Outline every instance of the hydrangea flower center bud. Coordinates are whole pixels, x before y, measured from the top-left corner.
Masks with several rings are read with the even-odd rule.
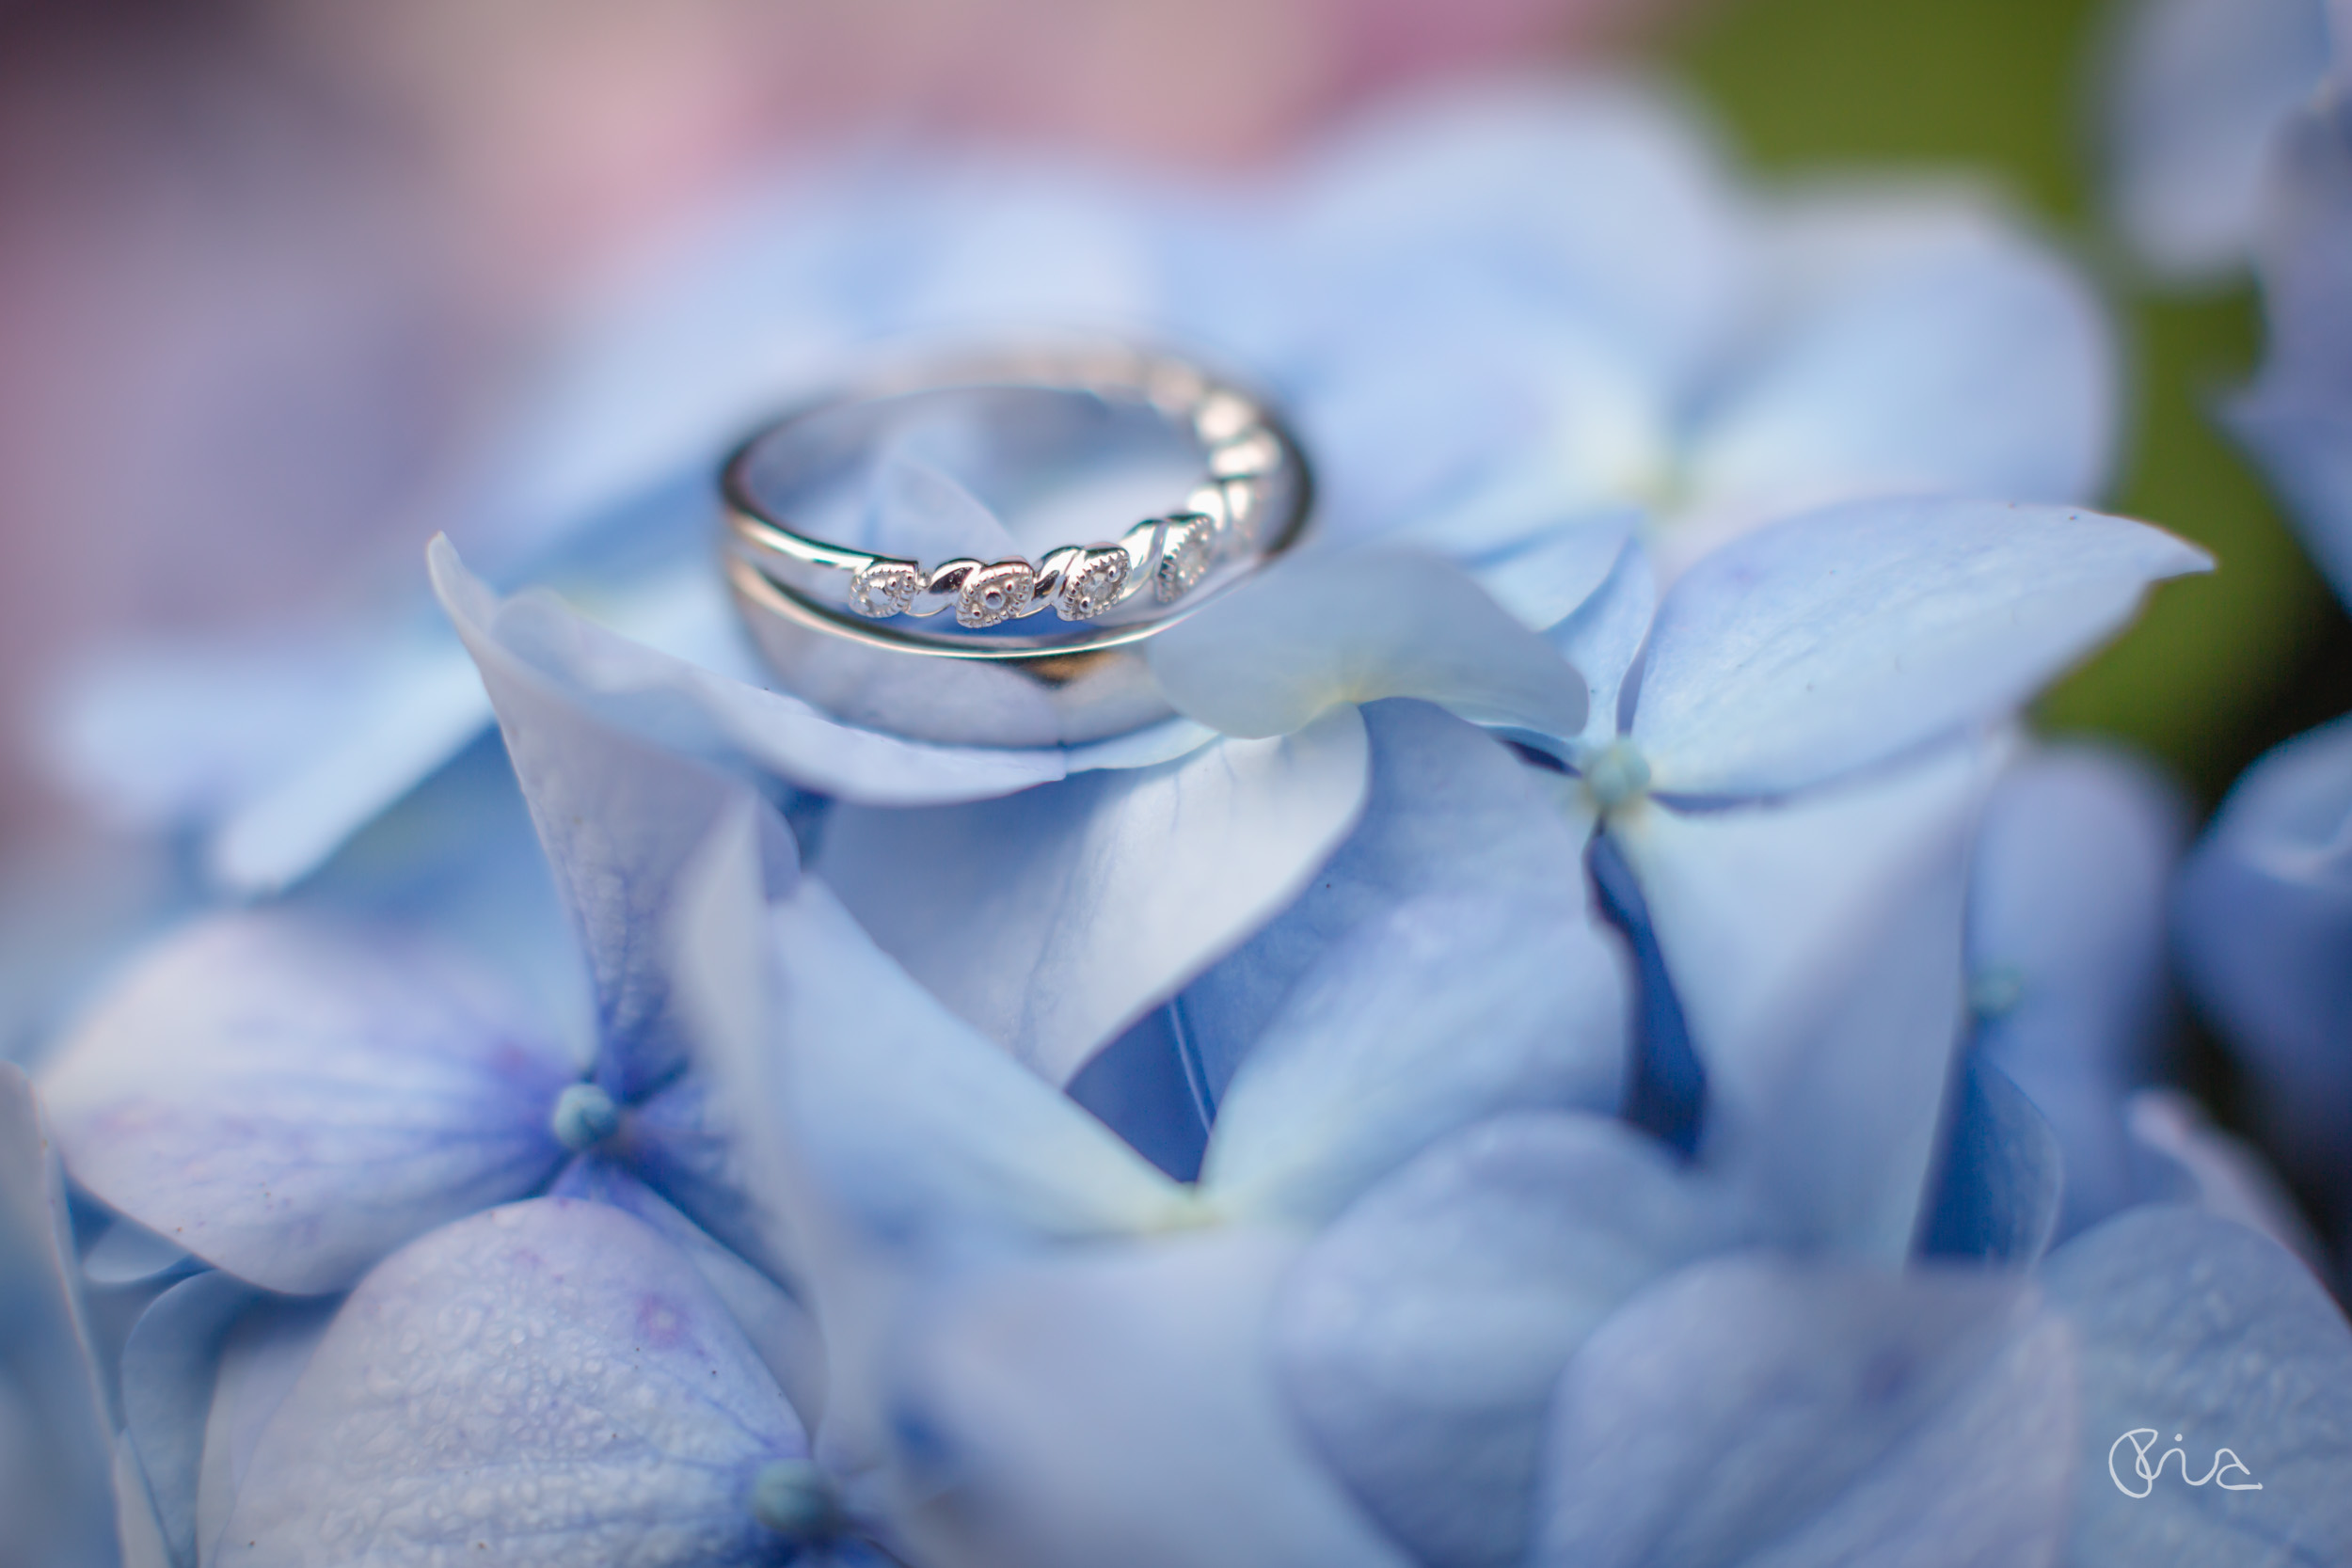
[[[1969,986],[1968,1004],[1973,1013],[1980,1019],[1995,1019],[2013,1011],[2022,999],[2026,985],[2025,975],[2014,965],[1997,965],[1984,970],[1974,977]]]
[[[581,1152],[600,1145],[619,1131],[621,1112],[608,1092],[594,1084],[580,1083],[569,1085],[558,1096],[549,1119],[554,1135],[569,1151]]]
[[[767,1464],[755,1475],[746,1501],[746,1508],[761,1525],[793,1542],[807,1543],[820,1541],[839,1532],[843,1522],[837,1496],[829,1479],[817,1465],[805,1460],[785,1460]]]
[[[1630,741],[1619,739],[1595,755],[1582,770],[1585,784],[1597,804],[1603,810],[1612,809],[1647,790],[1652,773],[1645,756]]]

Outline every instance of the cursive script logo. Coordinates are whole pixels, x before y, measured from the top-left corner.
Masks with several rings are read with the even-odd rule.
[[[2262,1483],[2252,1481],[2251,1473],[2229,1447],[2217,1449],[2209,1470],[2201,1479],[2188,1476],[2185,1451],[2178,1447],[2168,1449],[2152,1465],[2146,1457],[2160,1436],[2156,1429],[2136,1429],[2122,1434],[2111,1446],[2108,1460],[2109,1477],[2124,1495],[2137,1499],[2149,1497],[2169,1460],[2180,1457],[2180,1479],[2188,1485],[2201,1487],[2211,1482],[2228,1491],[2262,1490]],[[2119,1454],[2129,1444],[2134,1453],[2128,1468],[2132,1479],[2139,1482],[2137,1491],[2118,1470]],[[2234,1483],[2218,1478],[2231,1470],[2249,1478],[2245,1482]],[[2175,1433],[2174,1443],[2182,1442],[2182,1434]]]

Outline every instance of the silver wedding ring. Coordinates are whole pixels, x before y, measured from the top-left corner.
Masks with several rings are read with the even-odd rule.
[[[1144,641],[1291,547],[1306,528],[1312,483],[1296,441],[1264,402],[1232,381],[1175,356],[1090,341],[940,354],[886,365],[848,389],[769,425],[738,449],[723,471],[724,569],[752,639],[787,690],[848,721],[915,738],[1010,748],[1082,742],[1128,733],[1171,715],[1144,660]],[[1087,542],[1056,546],[1030,556],[989,561],[960,555],[929,562],[832,543],[795,526],[803,505],[866,462],[892,422],[948,402],[1033,416],[1041,398],[1069,400],[1132,427],[1139,419],[1181,444],[1196,472],[1170,507]]]

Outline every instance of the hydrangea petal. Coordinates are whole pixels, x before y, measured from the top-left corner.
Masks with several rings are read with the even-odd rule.
[[[1022,1564],[1024,1568],[1404,1568],[1406,1559],[1375,1530],[1305,1447],[1266,1372],[1270,1300],[1295,1244],[1272,1233],[1237,1228],[1026,1262],[983,1273],[952,1289],[910,1335],[903,1354],[900,1428],[916,1436],[901,1462],[911,1539],[948,1561]]]
[[[2185,1202],[2259,1232],[2293,1252],[2317,1272],[2328,1267],[2328,1251],[2300,1212],[2294,1195],[2253,1146],[2215,1125],[2201,1104],[2176,1089],[2142,1089],[2131,1096],[2124,1112],[2130,1134],[2144,1165],[2152,1158],[2162,1168],[2159,1176],[2143,1175],[2143,1187],[2155,1191],[2151,1199]]]
[[[2122,13],[2129,19],[2112,60],[2106,129],[2114,217],[2143,261],[2176,280],[2203,281],[2225,276],[2245,261],[2257,235],[2267,164],[2282,119],[2318,86],[2329,56],[2325,0],[2146,0]]]
[[[1988,801],[1971,872],[1968,950],[1979,1053],[2031,1099],[2059,1138],[2065,1160],[2062,1237],[2134,1201],[2138,1180],[2120,1114],[2124,1094],[2154,1072],[2169,1002],[2164,904],[2185,832],[2185,811],[2169,784],[2124,755],[2090,745],[2058,745],[2031,749],[2005,772]]]
[[[255,1287],[215,1269],[182,1281],[162,1293],[140,1316],[124,1345],[121,1372],[127,1434],[155,1509],[162,1543],[176,1568],[195,1568],[199,1559],[198,1506],[207,1424],[222,1346],[237,1319],[264,1296]]]
[[[2352,1326],[2301,1263],[2274,1243],[2229,1221],[2178,1207],[2157,1206],[2123,1212],[2055,1251],[2042,1272],[2050,1299],[2071,1316],[2080,1331],[2085,1409],[2080,1459],[2083,1476],[2071,1560],[2091,1568],[2157,1560],[2222,1563],[2263,1561],[2313,1568],[2352,1560],[2352,1496],[2341,1483],[2352,1467]],[[2153,1484],[2138,1477],[2127,1433],[2153,1430],[2152,1465],[2178,1446],[2184,1454]],[[2249,1470],[2191,1487],[2226,1446]]]
[[[1214,1116],[1237,1069],[1273,1021],[1322,965],[1340,960],[1359,933],[1369,938],[1400,909],[1472,898],[1549,914],[1531,925],[1575,926],[1581,918],[1576,865],[1591,823],[1565,820],[1550,792],[1505,750],[1473,727],[1418,702],[1391,701],[1362,709],[1369,750],[1370,787],[1362,818],[1296,901],[1185,990],[1177,1003],[1182,1029],[1200,1073],[1205,1109]]]
[[[1920,1250],[1927,1255],[2026,1266],[2042,1255],[2057,1229],[2065,1175],[2064,1155],[2057,1136],[2033,1102],[1991,1062],[1972,1053],[1960,1075],[1935,1188],[1926,1203]]]
[[[1398,553],[1366,553],[1301,558],[1244,584],[1153,639],[1150,644],[1152,670],[1178,709],[1230,735],[1255,737],[1290,734],[1334,706],[1405,695],[1436,702],[1474,721],[1519,727],[1549,736],[1574,736],[1584,724],[1586,695],[1583,680],[1541,637],[1529,630],[1458,572],[1437,559]]]
[[[219,1547],[223,1565],[348,1563],[362,1549],[372,1562],[604,1560],[617,1553],[647,1564],[769,1561],[784,1544],[751,1515],[745,1497],[762,1464],[806,1454],[801,1424],[722,1306],[680,1256],[642,1222],[598,1204],[546,1197],[476,1215],[436,1231],[387,1260],[352,1294],[267,1428]]]
[[[1615,1109],[1625,1069],[1628,987],[1623,952],[1597,917],[1581,865],[1586,831],[1562,812],[1536,774],[1476,729],[1422,704],[1392,703],[1365,713],[1375,742],[1375,796],[1367,822],[1303,900],[1279,921],[1261,967],[1280,970],[1292,953],[1307,958],[1220,1098],[1203,1167],[1203,1186],[1225,1212],[1317,1224],[1437,1137],[1506,1109]]]
[[[587,958],[597,1003],[598,1082],[621,1100],[635,1099],[680,1070],[688,1050],[671,999],[671,953],[655,934],[678,876],[741,784],[604,721],[507,647],[495,632],[496,602],[485,586],[467,574],[445,540],[437,540],[429,555],[436,586],[480,667],[541,841]],[[762,850],[775,876],[791,876],[793,850],[780,829]]]
[[[1365,1507],[1425,1561],[1448,1568],[1498,1568],[1524,1560],[1538,1454],[1553,1387],[1577,1345],[1629,1294],[1679,1265],[1740,1241],[1742,1230],[1728,1197],[1642,1134],[1599,1117],[1526,1115],[1496,1118],[1442,1142],[1372,1191],[1311,1242],[1283,1288],[1277,1317],[1283,1384],[1316,1442]]]
[[[578,1071],[568,1053],[516,1019],[498,989],[455,958],[394,931],[335,925],[284,911],[251,911],[208,917],[167,941],[70,1037],[44,1069],[43,1087],[69,1165],[82,1185],[134,1219],[217,1266],[273,1290],[303,1294],[344,1288],[392,1247],[455,1215],[531,1191],[553,1174],[563,1155],[548,1122],[556,1095]]]
[[[1588,1338],[1562,1379],[1548,1447],[1534,1568],[1790,1568],[1825,1563],[1916,1561],[1986,1568],[2048,1568],[2059,1560],[2074,1482],[2073,1452],[2078,1442],[2073,1346],[2065,1325],[2011,1280],[1965,1272],[1901,1275],[1750,1257],[1701,1262],[1636,1297]]]
[[[1657,574],[1649,550],[1639,539],[1626,545],[1605,579],[1574,613],[1548,628],[1545,636],[1587,678],[1589,697],[1587,721],[1576,740],[1578,752],[1597,751],[1617,737],[1622,724],[1621,706],[1628,681],[1653,623],[1659,595]]]
[[[1909,1247],[1939,1129],[1962,1012],[1962,955],[1966,852],[1994,767],[1994,748],[1971,742],[1871,780],[1768,806],[1694,814],[1649,803],[1613,815],[1608,829],[1635,870],[1707,1078],[1708,1109],[1701,1155],[1782,1207],[1784,1221],[1808,1238],[1899,1259]]]
[[[1730,385],[1693,440],[1689,481],[1701,517],[1688,524],[1720,541],[1725,529],[1708,514],[1726,507],[1750,522],[1869,493],[1945,493],[2051,502],[2084,502],[2099,490],[2111,452],[2117,414],[2112,342],[2099,303],[2074,271],[1990,214],[1969,211],[1917,214],[1925,237],[1875,266],[1858,266],[1781,325],[1748,373]],[[1893,249],[1882,235],[1869,236],[1873,248]]]
[[[2210,567],[2203,552],[2143,524],[2070,509],[1923,499],[1852,502],[1773,525],[1713,552],[1678,579],[1659,609],[1630,734],[1647,756],[1658,789],[1705,795],[1771,793],[1804,787],[1903,752],[1962,726],[2000,717],[2127,622],[2152,581]]]
[[[200,1564],[216,1560],[217,1549],[246,1479],[253,1473],[256,1456],[268,1423],[291,1393],[342,1303],[341,1297],[263,1300],[233,1322],[218,1346],[218,1362],[206,1418],[203,1452],[197,1504],[197,1539]]]
[[[79,1286],[73,1275],[64,1179],[32,1088],[16,1066],[0,1061],[0,1443],[10,1463],[0,1465],[0,1503],[6,1503],[9,1544],[34,1561],[105,1563],[114,1553],[113,1455],[98,1373],[85,1337]]]
[[[2352,1147],[2352,719],[2344,719],[2289,741],[2258,762],[2238,783],[2184,872],[2175,908],[2183,968],[2195,993],[2253,1070],[2256,1085],[2291,1150],[2323,1162]]]
[[[1089,774],[1003,800],[910,812],[838,806],[831,813],[814,865],[880,945],[952,1009],[1054,1084],[1064,1084],[1096,1051],[1197,975],[1292,900],[1358,821],[1368,786],[1364,727],[1353,710],[1338,710],[1280,740],[1229,740],[1154,768]]]

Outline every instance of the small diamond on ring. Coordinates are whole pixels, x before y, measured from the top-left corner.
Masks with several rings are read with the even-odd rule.
[[[1038,576],[1029,562],[1018,560],[994,562],[973,570],[962,579],[955,614],[960,625],[973,628],[990,627],[1023,613],[1030,605]]]

